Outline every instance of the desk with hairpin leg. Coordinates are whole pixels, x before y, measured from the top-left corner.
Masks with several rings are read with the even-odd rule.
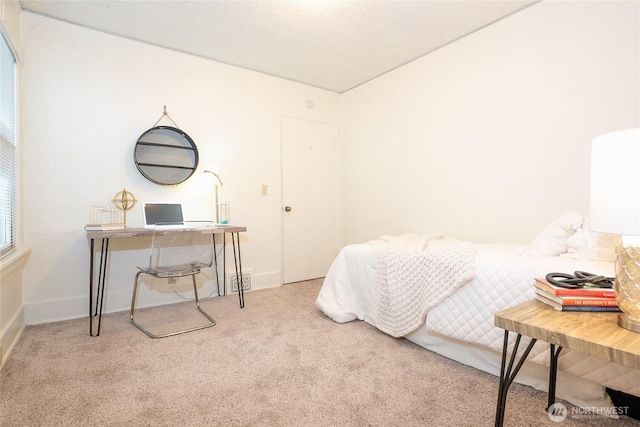
[[[495,426],[502,426],[505,414],[507,391],[537,339],[550,343],[551,360],[550,367],[548,408],[555,404],[555,390],[558,358],[562,347],[640,370],[640,334],[622,328],[617,325],[617,313],[597,312],[565,312],[556,310],[536,300],[531,300],[497,313],[494,319],[495,325],[505,330]],[[514,363],[520,340],[523,335],[530,337],[531,341],[514,368]],[[517,332],[517,336],[508,367],[506,365],[509,331]]]
[[[100,331],[109,253],[109,239],[116,238],[149,237],[153,236],[153,230],[141,228],[126,228],[119,230],[96,230],[86,231],[87,237],[90,241],[90,268],[89,291],[89,304],[90,336],[99,336]],[[225,226],[223,227],[210,227],[198,229],[198,232],[214,234],[215,275],[218,288],[218,294],[221,295],[220,288],[220,282],[218,278],[217,259],[217,253],[215,249],[215,235],[223,234],[223,290],[226,295],[226,235],[230,233],[232,242],[236,278],[238,285],[238,293],[240,308],[244,308],[244,288],[240,249],[240,232],[245,232],[248,228],[241,226]],[[101,239],[101,247],[99,253],[99,263],[97,272],[94,258],[96,254],[95,239]],[[170,230],[171,233],[194,232],[194,230]],[[97,328],[94,334],[93,318],[97,316]]]

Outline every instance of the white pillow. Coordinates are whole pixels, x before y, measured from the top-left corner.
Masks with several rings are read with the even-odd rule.
[[[576,231],[580,228],[583,223],[583,219],[582,215],[571,212],[562,215],[546,226],[544,230],[538,234],[532,243],[529,253],[530,255],[547,256],[555,256],[566,253],[569,248],[567,240],[574,235]]]
[[[616,235],[592,232],[589,229],[589,223],[587,218],[581,228],[576,231],[574,235],[567,239],[568,251],[563,256],[568,258],[577,259],[601,261],[615,261],[616,257],[615,251],[615,247],[621,237]]]

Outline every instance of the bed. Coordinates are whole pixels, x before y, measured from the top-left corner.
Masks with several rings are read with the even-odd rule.
[[[575,213],[567,213],[555,220],[542,231],[530,245],[470,243],[439,235],[406,234],[399,236],[384,236],[371,242],[348,245],[341,250],[328,271],[316,301],[317,307],[328,317],[339,323],[362,320],[393,336],[405,338],[431,351],[494,375],[499,375],[504,331],[494,326],[494,314],[501,310],[534,298],[534,279],[553,272],[585,271],[610,277],[614,274],[614,250],[616,237],[589,232],[587,219]],[[611,407],[612,403],[606,391],[606,387],[640,397],[640,371],[564,349],[559,358],[557,396],[573,404],[594,410]],[[548,390],[549,344],[538,341],[515,381],[544,391]],[[384,313],[400,305],[409,305],[409,322],[404,316]],[[407,292],[402,286],[411,286],[424,281],[424,288],[410,290],[412,295],[406,298],[400,294]],[[432,259],[425,261],[424,254],[434,246],[443,250]],[[429,280],[454,283],[429,290]],[[394,281],[405,282],[399,289],[390,291]],[[455,259],[452,265],[440,266],[449,257]],[[404,258],[398,261],[398,252],[404,249]]]

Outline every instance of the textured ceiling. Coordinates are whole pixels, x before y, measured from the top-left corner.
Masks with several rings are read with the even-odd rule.
[[[537,1],[458,1],[340,1],[318,0],[280,1],[229,1],[85,0],[21,0],[21,9],[107,33],[253,70],[341,93],[383,74],[531,5]]]

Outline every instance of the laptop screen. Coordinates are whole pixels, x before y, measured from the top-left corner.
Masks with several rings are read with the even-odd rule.
[[[183,223],[183,213],[181,204],[177,203],[144,203],[143,208],[144,220],[145,226],[152,226],[158,223]]]

